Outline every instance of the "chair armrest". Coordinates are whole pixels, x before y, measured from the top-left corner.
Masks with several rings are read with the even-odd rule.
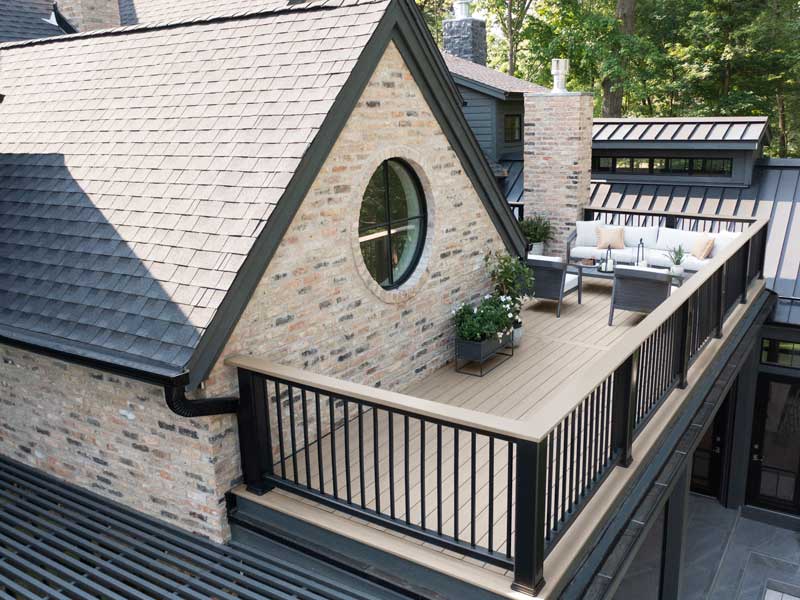
[[[566,241],[566,262],[569,263],[571,262],[571,249],[573,244],[576,240],[577,236],[577,229],[572,231],[572,232],[568,237]]]

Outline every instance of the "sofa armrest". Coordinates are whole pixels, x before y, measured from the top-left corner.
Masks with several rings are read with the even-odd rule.
[[[568,237],[566,241],[566,262],[569,263],[571,262],[571,249],[573,245],[577,238],[577,229],[572,231],[572,232]]]

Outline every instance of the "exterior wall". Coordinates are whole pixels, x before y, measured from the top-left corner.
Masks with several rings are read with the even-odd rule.
[[[498,160],[497,141],[497,111],[495,105],[497,101],[491,97],[467,88],[459,87],[460,92],[466,104],[463,108],[464,115],[482,150],[489,159],[494,161]]]
[[[120,13],[118,0],[58,0],[58,7],[61,13],[80,31],[85,31],[116,27],[120,25]]]
[[[166,407],[163,388],[0,344],[0,453],[138,510],[217,541],[223,541],[228,535],[224,495],[240,478],[238,462],[219,459],[236,440],[235,418],[228,416],[187,420],[174,414]]]
[[[221,356],[244,353],[266,356],[278,362],[361,383],[398,390],[453,360],[452,310],[461,302],[474,300],[490,288],[483,261],[486,251],[502,248],[502,240],[394,44],[390,45],[289,228]],[[384,291],[367,273],[358,247],[357,230],[361,200],[369,178],[384,159],[399,156],[411,164],[422,182],[428,207],[429,221],[425,249],[416,273],[397,291]],[[206,392],[212,396],[236,390],[235,371],[219,362],[206,383]]]
[[[591,174],[593,97],[587,93],[525,94],[524,129],[524,158],[525,162],[524,185],[525,215],[539,213],[550,219],[554,229],[554,240],[548,244],[548,253],[553,254],[564,254],[566,246],[566,239],[574,229],[576,220],[582,218],[583,210],[589,204]]]
[[[524,101],[509,100],[507,101],[495,101],[496,111],[496,143],[498,160],[505,155],[516,155],[521,156],[524,149]],[[522,139],[518,142],[505,142],[505,115],[521,115],[523,119],[523,134]]]
[[[486,30],[486,24],[483,20],[469,17],[465,19],[452,19],[443,21],[443,42],[444,50],[450,54],[481,65],[485,66],[487,53]]]

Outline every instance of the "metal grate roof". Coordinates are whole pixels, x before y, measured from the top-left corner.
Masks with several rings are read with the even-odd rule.
[[[100,599],[117,600],[166,598],[237,600],[241,599],[312,600],[354,600],[399,599],[397,595],[342,571],[335,577],[330,577],[333,567],[304,555],[300,560],[290,558],[300,553],[275,543],[277,551],[268,557],[244,547],[215,544],[124,508],[92,494],[57,481],[29,468],[0,457],[0,596],[22,599]]]
[[[653,142],[659,143],[719,145],[725,147],[730,144],[751,144],[768,143],[768,125],[766,117],[711,117],[707,118],[663,118],[641,119],[637,118],[615,119],[594,119],[592,135],[594,147],[603,147],[626,146],[632,143],[646,145]]]

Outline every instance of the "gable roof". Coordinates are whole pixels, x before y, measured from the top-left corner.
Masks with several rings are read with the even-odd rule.
[[[546,88],[464,59],[445,52],[441,52],[448,69],[458,84],[502,99],[515,95],[520,95],[526,92],[539,93],[548,92]]]
[[[19,40],[34,39],[64,34],[61,28],[49,21],[53,12],[53,0],[0,0],[0,43]]]
[[[657,147],[661,149],[703,149],[722,148],[748,150],[757,150],[763,145],[769,145],[768,117],[701,117],[699,118],[641,118],[595,119],[592,132],[593,148],[618,148]]]
[[[33,345],[164,377],[177,377],[189,370],[193,385],[200,382],[214,364],[299,205],[390,39],[395,41],[421,87],[508,247],[523,253],[524,241],[460,110],[454,88],[414,6],[409,0],[319,0],[300,3],[270,3],[271,9],[188,22],[133,27],[2,46],[1,88],[7,97],[0,109],[0,336],[8,341]]]
[[[764,270],[768,286],[783,298],[800,298],[800,159],[771,159],[758,162],[754,169],[752,184],[748,188],[696,185],[611,183],[592,182],[591,206],[643,210],[666,211],[745,217],[764,217],[770,220]],[[800,303],[786,300],[779,300],[775,316],[778,321],[800,324]]]

